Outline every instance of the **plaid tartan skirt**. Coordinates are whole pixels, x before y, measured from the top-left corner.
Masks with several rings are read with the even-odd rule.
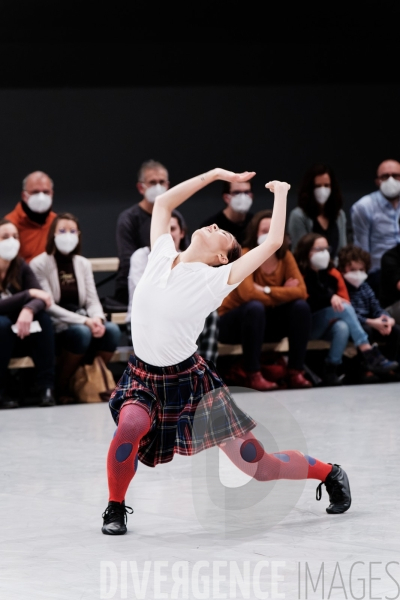
[[[138,357],[131,355],[127,366],[110,398],[109,405],[113,419],[117,425],[122,407],[127,404],[138,404],[148,412],[151,423],[150,431],[140,440],[138,453],[139,459],[143,464],[152,467],[172,460],[175,453],[188,456],[221,443],[225,440],[242,436],[256,426],[256,422],[236,405],[227,387],[217,372],[213,364],[203,359],[199,354],[195,353],[183,362],[168,367],[156,367],[143,362]]]

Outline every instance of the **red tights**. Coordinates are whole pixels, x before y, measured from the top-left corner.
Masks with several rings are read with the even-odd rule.
[[[323,482],[332,469],[332,465],[321,462],[296,450],[291,450],[268,454],[262,448],[252,433],[248,432],[243,438],[237,438],[221,443],[220,447],[234,464],[242,471],[260,481],[266,481],[280,479],[317,479]],[[151,425],[149,416],[146,410],[136,404],[128,404],[123,407],[120,413],[117,431],[110,445],[107,460],[107,466],[109,493],[109,501],[122,502],[125,498],[125,494],[137,468],[137,453],[140,440],[149,430]]]

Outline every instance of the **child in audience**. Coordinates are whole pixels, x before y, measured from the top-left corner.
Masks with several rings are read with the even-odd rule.
[[[398,362],[400,358],[400,327],[390,315],[380,304],[372,288],[366,281],[371,264],[370,254],[361,248],[350,244],[340,250],[338,268],[345,280],[350,299],[362,327],[367,333],[370,340],[377,342],[384,348],[384,354],[390,359]]]
[[[267,391],[278,387],[271,376],[268,367],[261,364],[261,352],[263,343],[267,341],[279,341],[285,337],[289,337],[288,368],[282,372],[282,379],[286,379],[286,385],[293,388],[311,387],[311,383],[304,375],[304,362],[311,326],[311,310],[306,300],[307,292],[303,277],[292,254],[288,249],[288,243],[285,238],[282,246],[225,298],[219,309],[220,319],[220,331],[219,338],[221,342],[230,344],[241,343],[243,350],[244,371],[236,366],[232,375],[238,377],[237,384],[243,384],[260,391]],[[268,237],[271,224],[272,210],[262,210],[254,215],[247,228],[243,251],[244,254],[261,244]]]
[[[325,364],[324,380],[327,385],[339,385],[344,379],[338,373],[344,351],[350,337],[357,348],[363,364],[367,370],[377,374],[390,372],[398,366],[396,362],[388,360],[380,351],[377,345],[371,346],[367,333],[361,326],[350,300],[346,285],[341,274],[333,265],[327,239],[316,233],[309,233],[302,237],[299,241],[295,255],[297,262],[304,277],[307,288],[308,298],[312,313],[312,320],[311,339],[328,339],[331,344]]]

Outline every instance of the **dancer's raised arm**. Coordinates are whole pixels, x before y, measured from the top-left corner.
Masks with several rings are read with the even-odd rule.
[[[156,198],[152,214],[151,227],[151,245],[152,247],[159,236],[169,232],[169,227],[172,210],[176,208],[198,191],[214,181],[221,180],[232,182],[244,182],[254,177],[255,173],[246,171],[242,173],[236,173],[219,168],[216,168],[180,183],[165,192]]]
[[[269,234],[266,240],[261,244],[245,254],[233,263],[228,281],[229,284],[234,284],[240,282],[253,272],[280,248],[283,242],[285,229],[286,217],[287,194],[290,187],[289,183],[277,181],[271,181],[264,186],[274,193],[274,206]]]

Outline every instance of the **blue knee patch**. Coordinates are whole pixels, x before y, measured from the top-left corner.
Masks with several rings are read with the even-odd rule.
[[[240,449],[240,453],[243,460],[249,463],[253,463],[257,462],[261,459],[264,454],[264,449],[261,443],[257,440],[247,440],[242,443]]]
[[[308,455],[304,455],[305,458],[308,462],[310,466],[314,466],[316,463],[317,462],[316,459]]]
[[[289,455],[282,453],[274,453],[275,458],[276,457],[283,462],[289,462],[290,460],[290,459]]]
[[[121,444],[117,449],[115,454],[117,462],[122,462],[128,458],[132,452],[133,446],[131,443],[123,443],[125,444]]]

